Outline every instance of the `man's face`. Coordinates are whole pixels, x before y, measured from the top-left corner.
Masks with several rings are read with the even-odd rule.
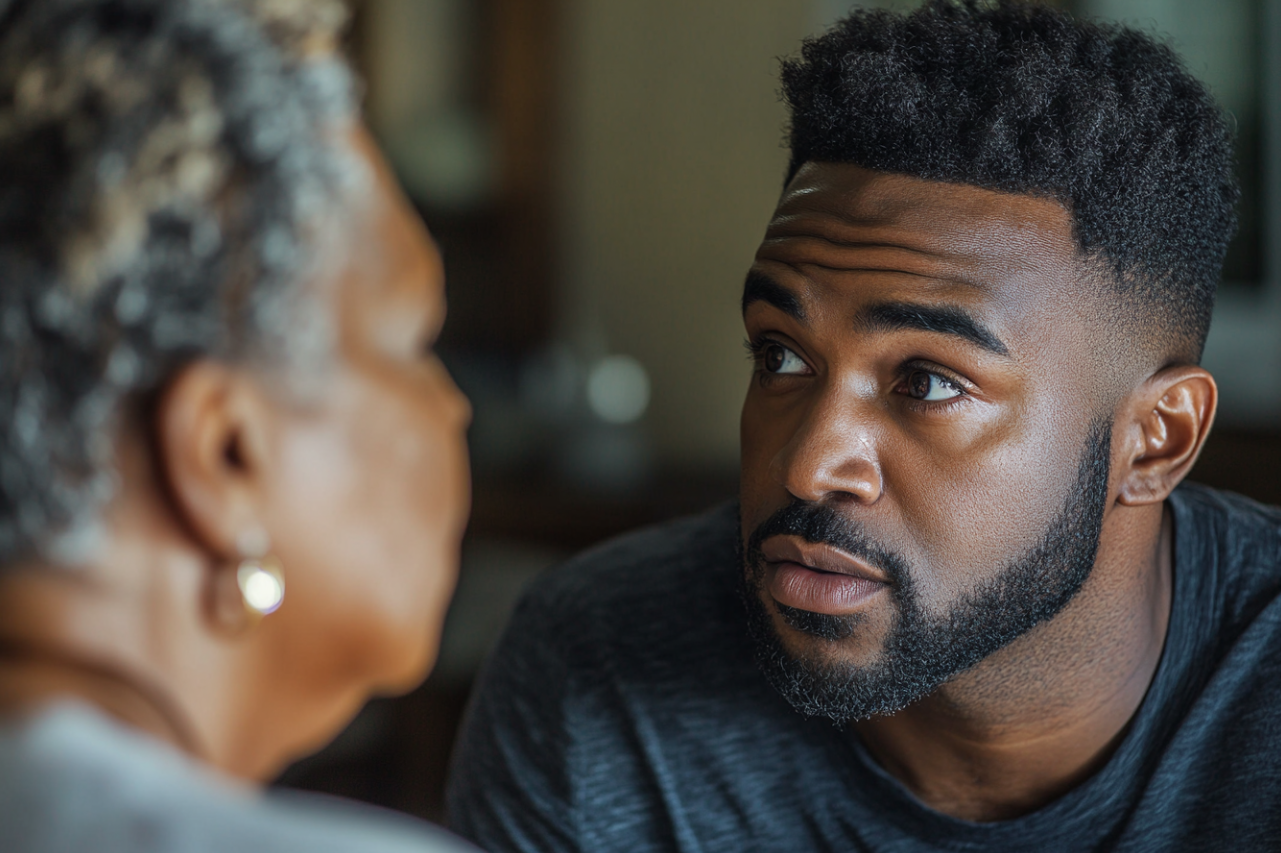
[[[848,165],[808,164],[788,186],[748,277],[743,315],[757,364],[742,417],[742,525],[745,597],[758,654],[770,679],[801,711],[844,719],[895,712],[1052,617],[1071,600],[1092,569],[1108,492],[1110,429],[1104,298],[1086,283],[1067,212],[1052,201],[876,173]]]

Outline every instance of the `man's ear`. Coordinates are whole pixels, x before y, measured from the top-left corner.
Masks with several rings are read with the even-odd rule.
[[[1122,505],[1137,506],[1162,502],[1190,471],[1198,456],[1212,425],[1217,405],[1217,387],[1212,375],[1198,366],[1185,365],[1163,369],[1147,380],[1130,398],[1117,425],[1124,424],[1123,437],[1117,444],[1117,452],[1124,455],[1117,461],[1118,500]]]
[[[153,414],[158,474],[187,530],[199,544],[218,559],[240,559],[245,535],[261,528],[262,489],[269,462],[271,411],[252,380],[241,370],[213,361],[203,359],[185,367],[173,378],[160,397]]]

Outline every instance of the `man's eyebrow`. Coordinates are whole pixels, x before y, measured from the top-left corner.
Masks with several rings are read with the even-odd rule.
[[[909,329],[933,332],[962,338],[988,351],[1001,356],[1009,356],[1008,348],[998,337],[963,308],[952,306],[932,306],[899,302],[872,304],[860,312],[855,325],[864,332],[880,332]]]
[[[772,305],[790,316],[802,322],[806,319],[804,309],[799,299],[794,293],[758,271],[750,271],[746,277],[742,299],[742,311],[746,312],[749,305],[757,301],[762,301]]]

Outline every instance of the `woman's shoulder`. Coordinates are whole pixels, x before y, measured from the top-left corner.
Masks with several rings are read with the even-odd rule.
[[[215,773],[160,743],[117,724],[84,705],[56,705],[26,719],[0,726],[0,849],[14,853],[50,853],[57,850],[80,849],[111,853],[119,851],[235,850],[247,853],[304,850],[314,853],[360,850],[375,853],[460,853],[473,849],[444,831],[409,818],[339,800],[302,794],[265,794]]]

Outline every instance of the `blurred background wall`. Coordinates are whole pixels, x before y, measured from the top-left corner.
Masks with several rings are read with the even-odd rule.
[[[793,50],[810,28],[810,9],[794,0],[649,0],[641,4],[580,1],[567,4],[564,92],[564,324],[570,337],[597,334],[611,348],[635,355],[652,375],[654,392],[649,424],[659,457],[676,464],[734,466],[737,462],[738,412],[748,372],[738,307],[742,279],[781,188],[787,153],[781,144],[785,114],[777,96],[776,58]]]
[[[732,498],[736,489],[738,410],[748,375],[737,302],[744,274],[781,188],[785,115],[777,94],[778,60],[853,7],[846,0],[356,0],[348,49],[367,82],[366,110],[370,123],[445,254],[451,313],[441,352],[477,409],[471,436],[477,487],[460,584],[437,673],[411,697],[373,703],[332,748],[290,770],[284,783],[351,795],[439,820],[448,750],[472,680],[523,585],[539,571],[603,537]],[[1281,0],[1060,0],[1074,12],[1134,24],[1168,39],[1224,102],[1237,125],[1243,198],[1241,233],[1233,247],[1205,361],[1223,385],[1223,413],[1194,477],[1274,502],[1281,501],[1281,264],[1281,131]],[[913,0],[884,0],[873,5],[909,9]]]

